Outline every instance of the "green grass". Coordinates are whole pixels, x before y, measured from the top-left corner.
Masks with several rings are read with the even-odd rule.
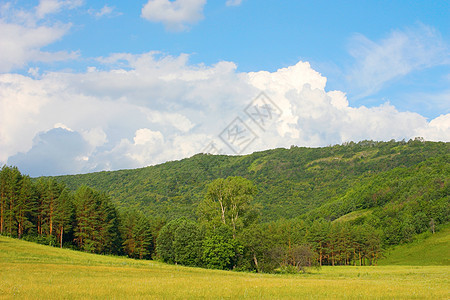
[[[347,222],[352,221],[358,218],[366,216],[372,213],[373,210],[367,209],[364,209],[360,210],[354,211],[340,217],[333,221],[334,222]]]
[[[209,270],[168,265],[152,261],[141,261],[117,257],[94,255],[63,249],[59,249],[4,237],[0,237],[0,298],[53,299],[128,299],[132,298],[153,299],[215,299],[219,298],[260,299],[300,298],[304,299],[363,298],[390,299],[450,299],[450,266],[389,266],[367,267],[325,267],[317,271],[301,275],[268,275]]]
[[[379,261],[379,265],[443,265],[450,266],[450,226],[448,225],[434,234],[428,232],[418,235],[413,242],[406,244],[397,246],[391,249],[384,255],[387,257]]]

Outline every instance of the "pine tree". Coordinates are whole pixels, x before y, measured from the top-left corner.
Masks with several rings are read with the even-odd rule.
[[[58,242],[61,248],[62,248],[64,240],[64,235],[68,233],[72,229],[72,225],[74,218],[74,211],[73,198],[68,189],[64,188],[58,198],[55,204],[54,223],[55,228],[57,232],[57,236]]]
[[[6,217],[7,203],[8,179],[10,168],[5,165],[1,168],[0,175],[0,234],[3,234],[5,230],[5,223]]]
[[[96,234],[97,228],[99,227],[98,223],[99,219],[98,202],[98,195],[90,188],[86,186],[82,186],[76,190],[75,196],[76,226],[74,232],[76,242],[79,248],[80,249],[87,252],[95,252],[98,248],[98,240]]]
[[[152,251],[153,243],[153,239],[148,219],[141,214],[137,219],[134,229],[134,233],[136,249],[136,256],[140,259],[146,258],[150,258]]]
[[[10,236],[15,236],[18,231],[18,225],[15,216],[16,207],[18,200],[20,192],[20,187],[22,176],[18,169],[16,167],[8,168],[9,169],[6,173],[5,195],[6,195],[5,203],[4,216],[5,227],[3,232],[5,232]]]
[[[24,176],[21,181],[21,185],[20,192],[15,209],[15,216],[17,223],[17,235],[19,239],[23,236],[24,232],[33,227],[33,223],[31,222],[33,214],[35,210],[36,204],[35,198],[36,194],[34,190],[34,187],[29,176]]]
[[[63,186],[60,184],[54,179],[49,179],[46,184],[46,188],[44,194],[44,198],[42,202],[42,216],[43,214],[42,223],[42,227],[43,231],[49,238],[53,238],[55,234],[55,222],[56,208],[58,200],[63,189]]]

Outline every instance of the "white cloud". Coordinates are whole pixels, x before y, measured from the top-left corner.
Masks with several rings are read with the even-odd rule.
[[[97,18],[100,18],[106,16],[111,16],[109,17],[121,15],[121,13],[117,12],[115,7],[105,5],[99,10],[89,9],[88,12],[92,15]]]
[[[450,141],[450,114],[445,114],[447,115],[442,115],[432,120],[427,124],[423,127],[417,128],[416,135],[422,137],[426,140],[445,141]]]
[[[177,0],[173,1],[167,0],[149,0],[142,9],[141,17],[152,22],[162,22],[168,30],[175,31],[182,31],[188,29],[190,25],[194,24],[203,19],[203,10],[206,0]]]
[[[371,40],[360,34],[356,34],[353,38],[350,44],[350,53],[355,59],[355,65],[349,70],[348,81],[350,86],[356,91],[357,97],[364,97],[372,94],[378,91],[388,83],[412,72],[436,66],[450,64],[450,48],[435,29],[424,25],[420,25],[403,31],[399,30],[394,31],[386,38],[377,42]]]
[[[28,174],[33,176],[66,174],[71,173],[79,173],[86,170],[85,166],[89,163],[88,151],[88,147],[86,143],[82,138],[79,133],[66,130],[62,128],[55,128],[44,132],[39,133],[33,140],[33,147],[26,153],[19,153],[9,158],[8,162],[13,165],[17,166],[22,169],[25,168]]]
[[[135,168],[190,156],[202,151],[212,140],[216,141],[224,153],[234,154],[218,137],[232,120],[239,116],[259,137],[246,149],[246,153],[276,147],[287,147],[291,145],[318,146],[366,139],[383,140],[423,137],[432,140],[449,140],[450,113],[430,121],[416,113],[399,111],[389,103],[371,108],[350,106],[344,93],[340,91],[326,91],[326,78],[311,68],[309,64],[304,62],[272,72],[265,71],[245,73],[237,72],[235,63],[221,62],[211,66],[189,64],[188,55],[174,57],[152,52],[139,55],[117,54],[101,59],[102,65],[98,68],[89,67],[85,73],[56,72],[43,74],[36,78],[21,75],[5,74],[0,76],[0,163],[17,163],[22,171],[37,176],[41,166],[32,162],[49,148],[63,149],[57,138],[64,138],[70,144],[75,142],[81,145],[65,156],[45,155],[45,162],[52,167],[41,169],[50,174],[85,172],[125,168]],[[262,90],[283,111],[264,132],[245,115],[244,109]]]
[[[18,11],[13,10],[10,5],[5,5],[1,7],[0,29],[0,49],[2,49],[2,57],[0,61],[0,72],[6,72],[26,66],[28,62],[49,62],[73,59],[79,56],[76,52],[69,52],[63,51],[53,52],[41,51],[41,48],[51,44],[60,39],[69,31],[71,25],[57,23],[53,24],[39,25],[38,21],[47,15],[58,11],[63,7],[68,7],[72,8],[78,5],[78,1],[49,1],[41,1],[36,8],[36,12]]]
[[[241,5],[242,1],[243,0],[227,0],[226,2],[226,6],[237,6]]]
[[[58,40],[69,31],[70,26],[66,25],[54,25],[53,27],[39,26],[31,28],[16,24],[11,24],[5,23],[0,20],[0,49],[2,49],[2,58],[0,61],[0,72],[7,72],[14,69],[23,67],[30,61],[42,61],[46,62],[73,59],[79,55],[73,52],[69,53],[64,51],[49,53],[39,49]]]
[[[36,17],[40,19],[45,18],[48,14],[52,14],[57,13],[61,11],[61,9],[65,8],[72,9],[82,5],[84,1],[80,0],[67,0],[63,1],[59,0],[41,0],[36,8]]]

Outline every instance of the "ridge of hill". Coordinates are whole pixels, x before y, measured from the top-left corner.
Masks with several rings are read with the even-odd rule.
[[[200,154],[178,161],[173,161],[154,166],[131,170],[109,171],[86,174],[62,176],[56,177],[74,190],[82,184],[107,192],[120,208],[132,208],[137,209],[153,217],[171,219],[183,216],[195,219],[197,205],[204,197],[207,185],[215,179],[231,176],[242,176],[254,182],[259,190],[254,202],[260,207],[262,221],[272,221],[280,219],[299,218],[313,220],[319,218],[334,220],[352,212],[371,208],[370,213],[351,221],[360,223],[375,213],[379,219],[391,214],[408,213],[413,218],[422,218],[420,227],[426,226],[431,218],[442,224],[448,222],[450,196],[450,143],[411,140],[408,142],[383,142],[365,141],[319,148],[292,147],[288,149],[274,149],[241,156],[233,156]],[[414,209],[418,205],[424,209]],[[416,216],[419,211],[422,215]]]
[[[441,215],[447,213],[450,190],[450,143],[438,142],[426,142],[417,140],[384,142],[366,141],[319,148],[292,147],[288,149],[274,149],[241,156],[234,156],[199,154],[189,158],[133,170],[108,171],[77,175],[57,176],[73,190],[81,185],[85,185],[107,192],[118,206],[124,208],[136,208],[152,216],[170,219],[182,216],[195,218],[197,205],[205,195],[207,185],[215,179],[231,176],[242,176],[254,182],[259,192],[254,201],[260,208],[263,221],[301,217],[311,219],[322,217],[329,220],[334,220],[353,211],[379,207],[404,205],[412,200],[436,198],[445,211]]]

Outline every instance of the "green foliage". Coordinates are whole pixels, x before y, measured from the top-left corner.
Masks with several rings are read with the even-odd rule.
[[[193,266],[200,265],[202,249],[201,247],[202,241],[202,234],[200,228],[196,223],[185,218],[179,218],[171,221],[162,228],[157,239],[157,249],[156,247],[157,254],[164,262],[182,264],[182,265]]]
[[[200,219],[206,221],[209,225],[214,227],[222,224],[231,226],[233,230],[233,236],[246,225],[252,221],[253,213],[252,201],[257,192],[256,188],[250,180],[240,177],[229,177],[225,179],[219,178],[215,180],[208,185],[207,192],[204,200],[200,203],[199,208]]]
[[[366,208],[382,206],[406,191],[405,198],[421,194],[419,189],[406,189],[425,178],[430,183],[435,179],[438,183],[430,185],[430,190],[441,182],[448,181],[448,172],[450,143],[421,142],[417,141],[403,142],[385,142],[361,141],[363,142],[319,148],[292,147],[288,149],[274,149],[243,156],[218,156],[199,154],[187,159],[139,169],[65,176],[57,177],[74,190],[84,184],[109,193],[115,203],[124,208],[136,208],[151,216],[171,219],[183,216],[195,219],[199,204],[203,201],[209,184],[219,178],[238,176],[248,179],[258,188],[258,194],[253,203],[260,206],[261,221],[270,221],[282,218],[293,218],[307,214],[312,219],[322,217],[333,220],[352,211]],[[416,167],[422,163],[422,174],[426,177],[416,175]]]
[[[222,225],[208,233],[203,242],[203,253],[202,258],[207,268],[218,269],[232,269],[236,266],[238,257],[243,252],[243,248],[236,239],[233,238],[232,229],[228,226]]]
[[[201,265],[202,243],[203,235],[197,223],[189,220],[185,220],[175,229],[174,236],[173,244],[172,244],[175,256],[175,262],[182,265],[191,266],[197,266]]]
[[[141,213],[134,211],[128,211],[122,218],[123,245],[125,254],[129,256],[129,257],[142,259],[145,258],[150,259],[153,251],[153,235],[151,229],[151,221],[145,216]]]

